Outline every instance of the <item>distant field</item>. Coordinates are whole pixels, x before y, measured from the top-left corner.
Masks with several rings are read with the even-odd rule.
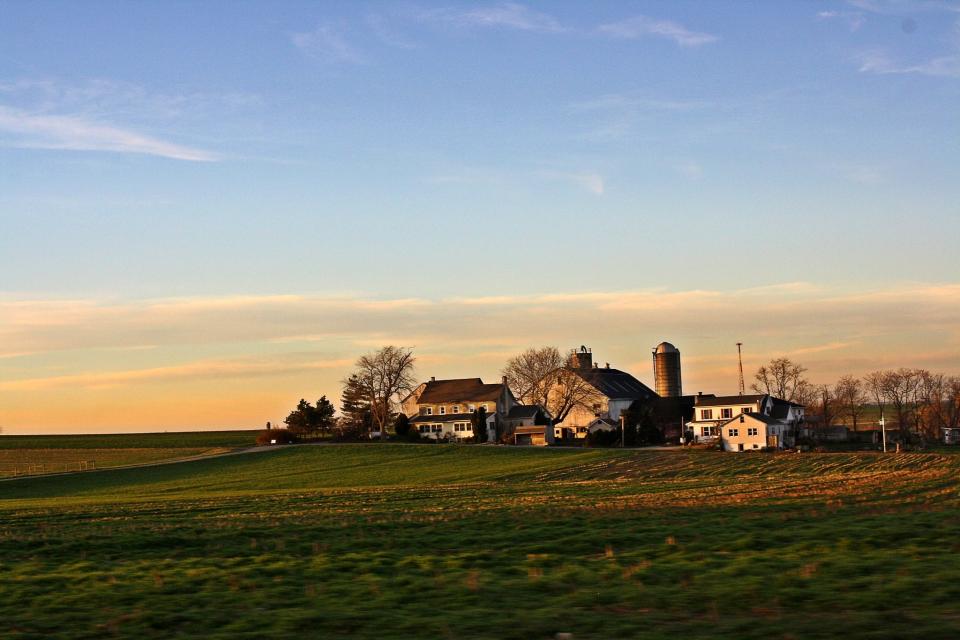
[[[582,638],[852,638],[960,638],[960,481],[960,456],[945,454],[728,454],[700,451],[545,450],[528,448],[372,444],[289,448],[164,466],[0,483],[0,638],[198,637],[211,638],[552,638],[560,631]]]
[[[8,476],[90,470],[184,458],[205,454],[209,455],[226,452],[231,449],[221,447],[209,449],[195,448],[147,448],[125,449],[120,448],[98,449],[89,448],[77,449],[0,449],[0,477]]]
[[[15,449],[19,448],[42,449],[54,448],[67,449],[98,449],[117,448],[126,449],[149,448],[176,448],[185,447],[196,448],[253,446],[258,430],[234,430],[225,431],[170,432],[158,433],[128,434],[58,435],[0,435],[0,449]]]
[[[253,446],[256,431],[225,431],[217,432],[86,435],[66,436],[0,436],[0,477],[29,474],[54,473],[95,468],[100,469],[111,467],[154,462],[227,452],[236,448]]]

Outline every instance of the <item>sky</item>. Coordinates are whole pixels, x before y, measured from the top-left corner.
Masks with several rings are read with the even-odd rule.
[[[650,349],[664,339],[681,349],[685,392],[736,392],[736,342],[743,342],[746,377],[769,358],[785,355],[805,365],[815,383],[885,367],[914,366],[960,375],[960,0],[798,2],[140,2],[0,2],[0,429],[7,434],[251,427],[282,420],[300,398],[337,397],[356,357],[387,343],[415,349],[418,377],[480,377],[494,382],[506,358],[530,346],[592,347],[597,361],[626,370],[653,387]]]

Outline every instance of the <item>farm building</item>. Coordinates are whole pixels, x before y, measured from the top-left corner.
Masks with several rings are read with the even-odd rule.
[[[401,402],[402,411],[410,418],[411,425],[424,437],[452,440],[470,440],[474,438],[473,423],[477,412],[482,409],[486,416],[487,440],[493,442],[508,437],[517,426],[533,426],[539,421],[550,420],[539,407],[529,407],[519,404],[505,382],[486,384],[479,378],[439,380],[433,379],[421,384]]]
[[[620,414],[631,407],[636,401],[652,401],[658,397],[656,393],[632,375],[624,371],[610,367],[608,362],[603,368],[593,362],[593,353],[583,345],[578,351],[573,351],[568,360],[568,370],[577,376],[586,386],[586,391],[582,400],[566,414],[563,420],[555,425],[555,433],[562,438],[585,438],[591,426],[603,428],[595,422],[600,418],[614,426],[619,425]]]
[[[731,418],[717,427],[721,444],[722,450],[727,451],[736,451],[759,450],[765,448],[781,448],[794,445],[790,425],[782,421],[763,414],[753,413],[742,413]]]
[[[706,396],[699,394],[694,398],[693,419],[686,424],[689,436],[694,442],[714,442],[719,438],[724,444],[724,450],[743,450],[773,446],[780,448],[794,445],[794,433],[803,420],[804,406],[765,394],[726,396]],[[740,420],[746,416],[753,417],[767,426],[762,428],[758,425],[749,425],[752,435],[746,438],[740,434]],[[734,448],[728,448],[725,441],[731,428],[736,434],[730,442]],[[775,444],[771,445],[768,436],[776,436]],[[725,426],[727,431],[721,432]]]

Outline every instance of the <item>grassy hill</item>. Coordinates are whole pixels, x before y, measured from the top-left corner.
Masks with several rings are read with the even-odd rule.
[[[841,628],[849,638],[956,637],[960,631],[957,474],[960,458],[944,454],[847,454],[735,455],[707,452],[568,450],[377,444],[297,447],[156,467],[0,483],[0,638],[169,637],[549,638],[566,631],[578,638],[644,637],[833,638]]]

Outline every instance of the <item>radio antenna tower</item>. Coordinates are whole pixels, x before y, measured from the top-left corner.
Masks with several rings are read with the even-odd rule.
[[[738,342],[736,343],[738,350],[739,376],[739,392],[741,396],[744,395],[745,389],[742,360],[742,355],[741,348],[743,343]]]

